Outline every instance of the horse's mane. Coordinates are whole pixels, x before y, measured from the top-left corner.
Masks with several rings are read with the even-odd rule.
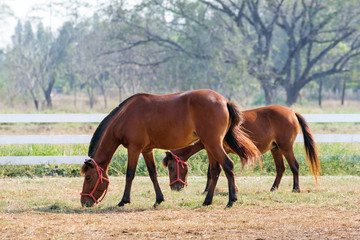
[[[103,133],[106,128],[112,119],[121,108],[125,106],[126,103],[136,95],[133,95],[125,100],[118,106],[111,111],[101,122],[95,131],[90,142],[88,153],[88,156],[92,158],[94,157],[96,150],[98,146]]]

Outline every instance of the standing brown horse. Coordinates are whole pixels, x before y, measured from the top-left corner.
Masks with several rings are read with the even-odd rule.
[[[153,152],[153,148],[168,149],[177,149],[185,147],[199,140],[203,143],[208,155],[210,167],[209,182],[209,189],[203,205],[208,205],[212,203],[214,190],[222,167],[225,171],[229,187],[229,201],[227,205],[230,208],[237,199],[234,180],[233,163],[224,150],[223,145],[224,140],[231,150],[240,156],[245,160],[258,158],[258,151],[256,147],[237,126],[242,121],[241,112],[237,110],[236,105],[227,101],[223,96],[211,90],[197,90],[165,95],[137,94],[127,99],[111,112],[99,125],[92,138],[88,153],[91,159],[86,161],[82,168],[82,172],[85,176],[81,198],[82,205],[91,206],[98,201],[101,196],[106,193],[109,183],[107,171],[112,157],[118,146],[122,144],[128,150],[128,156],[125,191],[118,207],[130,202],[130,191],[140,153],[143,155],[149,174],[154,186],[156,197],[155,207],[164,200],[158,181]]]
[[[299,165],[295,157],[293,150],[293,145],[299,130],[299,126],[301,127],[303,134],[307,160],[317,183],[317,177],[320,173],[321,168],[317,153],[316,145],[309,127],[305,119],[300,114],[296,113],[289,109],[278,105],[274,105],[241,112],[245,121],[241,126],[262,154],[270,149],[275,163],[277,174],[273,185],[271,191],[277,190],[285,170],[285,166],[283,156],[285,157],[293,174],[293,192],[300,192],[299,181]],[[202,141],[198,142],[185,148],[166,153],[166,157],[163,160],[163,165],[169,169],[170,185],[172,190],[180,190],[186,182],[188,166],[184,164],[188,159],[192,155],[204,148]],[[231,152],[231,150],[226,149],[226,152]],[[205,192],[208,188],[208,182],[205,190]]]

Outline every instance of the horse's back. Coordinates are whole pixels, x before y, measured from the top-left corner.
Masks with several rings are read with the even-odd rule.
[[[188,91],[166,95],[158,95],[143,93],[135,95],[118,116],[117,127],[117,134],[120,139],[126,138],[126,142],[145,141],[144,145],[149,145],[148,147],[171,149],[181,148],[190,144],[197,140],[201,135],[206,133],[209,128],[214,135],[215,129],[211,129],[211,127],[217,128],[220,123],[227,126],[228,114],[226,111],[226,99],[219,94],[211,90],[204,89],[200,90]]]
[[[288,108],[278,105],[273,105],[271,106],[263,107],[251,110],[243,111],[243,115],[244,119],[243,127],[248,130],[249,137],[251,138],[258,147],[260,151],[264,153],[273,147],[272,145],[273,143],[280,144],[292,145],[296,137],[299,130],[299,125],[296,117],[295,112]]]

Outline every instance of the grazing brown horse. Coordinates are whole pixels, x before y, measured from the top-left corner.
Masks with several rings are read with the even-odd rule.
[[[89,207],[103,199],[98,200],[107,190],[109,183],[107,171],[112,157],[118,146],[122,144],[128,150],[128,156],[125,191],[118,207],[130,202],[130,191],[140,153],[143,155],[149,174],[154,186],[156,197],[155,207],[164,200],[158,181],[153,152],[153,148],[168,149],[177,149],[185,147],[199,140],[203,143],[208,155],[210,167],[209,191],[202,205],[208,205],[212,203],[214,190],[221,170],[220,165],[224,170],[228,179],[229,191],[229,201],[227,205],[230,208],[237,199],[234,180],[233,163],[224,150],[223,145],[224,140],[231,150],[241,156],[244,160],[258,158],[258,151],[256,147],[237,126],[242,121],[241,113],[234,104],[229,102],[221,95],[211,90],[197,90],[165,95],[137,94],[127,99],[116,108],[100,123],[91,140],[88,154],[91,159],[86,161],[82,167],[82,172],[85,176],[81,197],[81,204]]]
[[[307,160],[317,183],[317,177],[320,173],[321,168],[317,153],[316,145],[309,127],[306,121],[300,114],[296,113],[289,109],[278,105],[274,105],[241,112],[245,121],[241,126],[262,154],[270,150],[272,154],[275,163],[277,174],[273,185],[271,191],[277,190],[285,170],[285,166],[283,156],[285,157],[293,174],[293,192],[300,192],[299,181],[299,165],[295,157],[293,150],[293,145],[299,130],[299,126],[301,127],[303,134]],[[163,165],[168,167],[169,171],[170,185],[172,190],[179,190],[185,186],[188,167],[186,163],[189,157],[204,148],[202,141],[198,142],[185,148],[171,151],[166,153],[166,157],[163,160]],[[205,192],[208,188],[208,182],[205,190]],[[232,150],[225,150],[229,153]]]

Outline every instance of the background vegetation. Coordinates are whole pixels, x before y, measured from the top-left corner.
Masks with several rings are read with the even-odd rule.
[[[94,4],[84,0],[69,1],[51,0],[46,4],[34,7],[28,18],[19,20],[15,28],[9,45],[0,49],[0,112],[107,112],[127,97],[138,92],[148,92],[162,94],[201,88],[211,88],[245,108],[276,103],[289,106],[301,113],[358,113],[360,97],[359,59],[360,51],[360,2],[353,0],[337,1],[297,0],[210,0],[156,0],[126,1],[122,0],[100,1]],[[359,175],[359,162],[355,160],[359,154],[359,146],[347,144],[320,144],[324,174],[344,174]],[[92,134],[97,125],[60,124],[54,127],[47,124],[0,124],[0,134],[32,134],[55,133]],[[87,155],[87,145],[30,145],[18,146],[0,146],[0,156],[53,155]],[[79,176],[79,166],[0,166],[0,176]],[[353,133],[359,130],[359,124],[336,124],[315,125],[315,133]],[[257,165],[244,171],[247,175],[274,175],[275,167],[268,153],[265,157],[262,171]],[[110,175],[115,176],[124,174],[126,154],[121,148],[115,155],[110,168]],[[207,171],[206,154],[200,153],[190,161],[192,175],[200,175]],[[57,30],[36,15],[40,11],[64,19],[62,26]],[[310,174],[304,161],[302,147],[297,144],[296,149],[303,175]],[[13,18],[11,9],[4,3],[0,3],[0,20]],[[161,176],[167,175],[160,162],[165,153],[158,151],[156,155],[158,171]],[[140,160],[137,175],[147,175],[144,162]],[[315,104],[323,106],[325,100],[332,103],[326,108],[313,108]],[[342,107],[346,98],[352,107]],[[240,173],[240,164],[236,164],[236,171]]]
[[[298,101],[317,101],[320,106],[323,98],[332,98],[343,103],[345,98],[356,100],[360,99],[359,59],[360,49],[359,26],[359,2],[354,0],[336,1],[303,0],[299,1],[269,0],[214,0],[208,1],[174,0],[136,1],[112,0],[93,5],[83,0],[71,1],[53,0],[44,5],[34,7],[34,14],[40,11],[63,17],[64,23],[60,29],[54,29],[37,17],[19,20],[9,45],[0,51],[0,91],[2,105],[10,107],[23,105],[31,109],[44,110],[53,108],[53,99],[63,94],[73,96],[70,105],[76,106],[82,97],[86,96],[88,108],[93,108],[97,103],[106,108],[110,97],[115,97],[118,102],[137,92],[167,93],[200,88],[208,88],[218,91],[228,98],[245,106],[278,103],[292,105]],[[0,19],[10,18],[11,11],[6,4],[0,4]],[[94,12],[90,17],[85,17],[82,12]]]
[[[322,175],[349,175],[360,176],[360,161],[358,160],[360,153],[360,144],[320,143],[319,148],[321,153],[320,158],[322,169]],[[80,176],[80,165],[29,165],[25,166],[0,166],[0,177],[38,177],[49,176],[76,177]],[[67,155],[87,155],[87,145],[83,144],[71,145],[48,145],[42,144],[38,145],[15,146],[0,146],[0,156],[23,156],[32,155],[36,156]],[[234,160],[235,166],[235,172],[237,176],[276,176],[276,171],[274,161],[269,151],[262,158],[262,169],[259,165],[247,166],[242,173],[239,157],[231,154],[230,157]],[[109,172],[109,176],[126,176],[127,156],[126,148],[120,147],[115,154],[110,165]],[[207,156],[205,151],[201,151],[189,159],[189,176],[206,176],[208,164]],[[303,144],[297,143],[294,148],[297,159],[300,164],[300,176],[311,175],[310,169],[308,168],[304,154]],[[159,176],[167,176],[167,169],[163,168],[161,161],[165,155],[164,150],[155,150],[155,157],[157,169]],[[137,168],[136,176],[148,176],[148,172],[144,160],[140,157]],[[289,166],[284,175],[292,175]]]

